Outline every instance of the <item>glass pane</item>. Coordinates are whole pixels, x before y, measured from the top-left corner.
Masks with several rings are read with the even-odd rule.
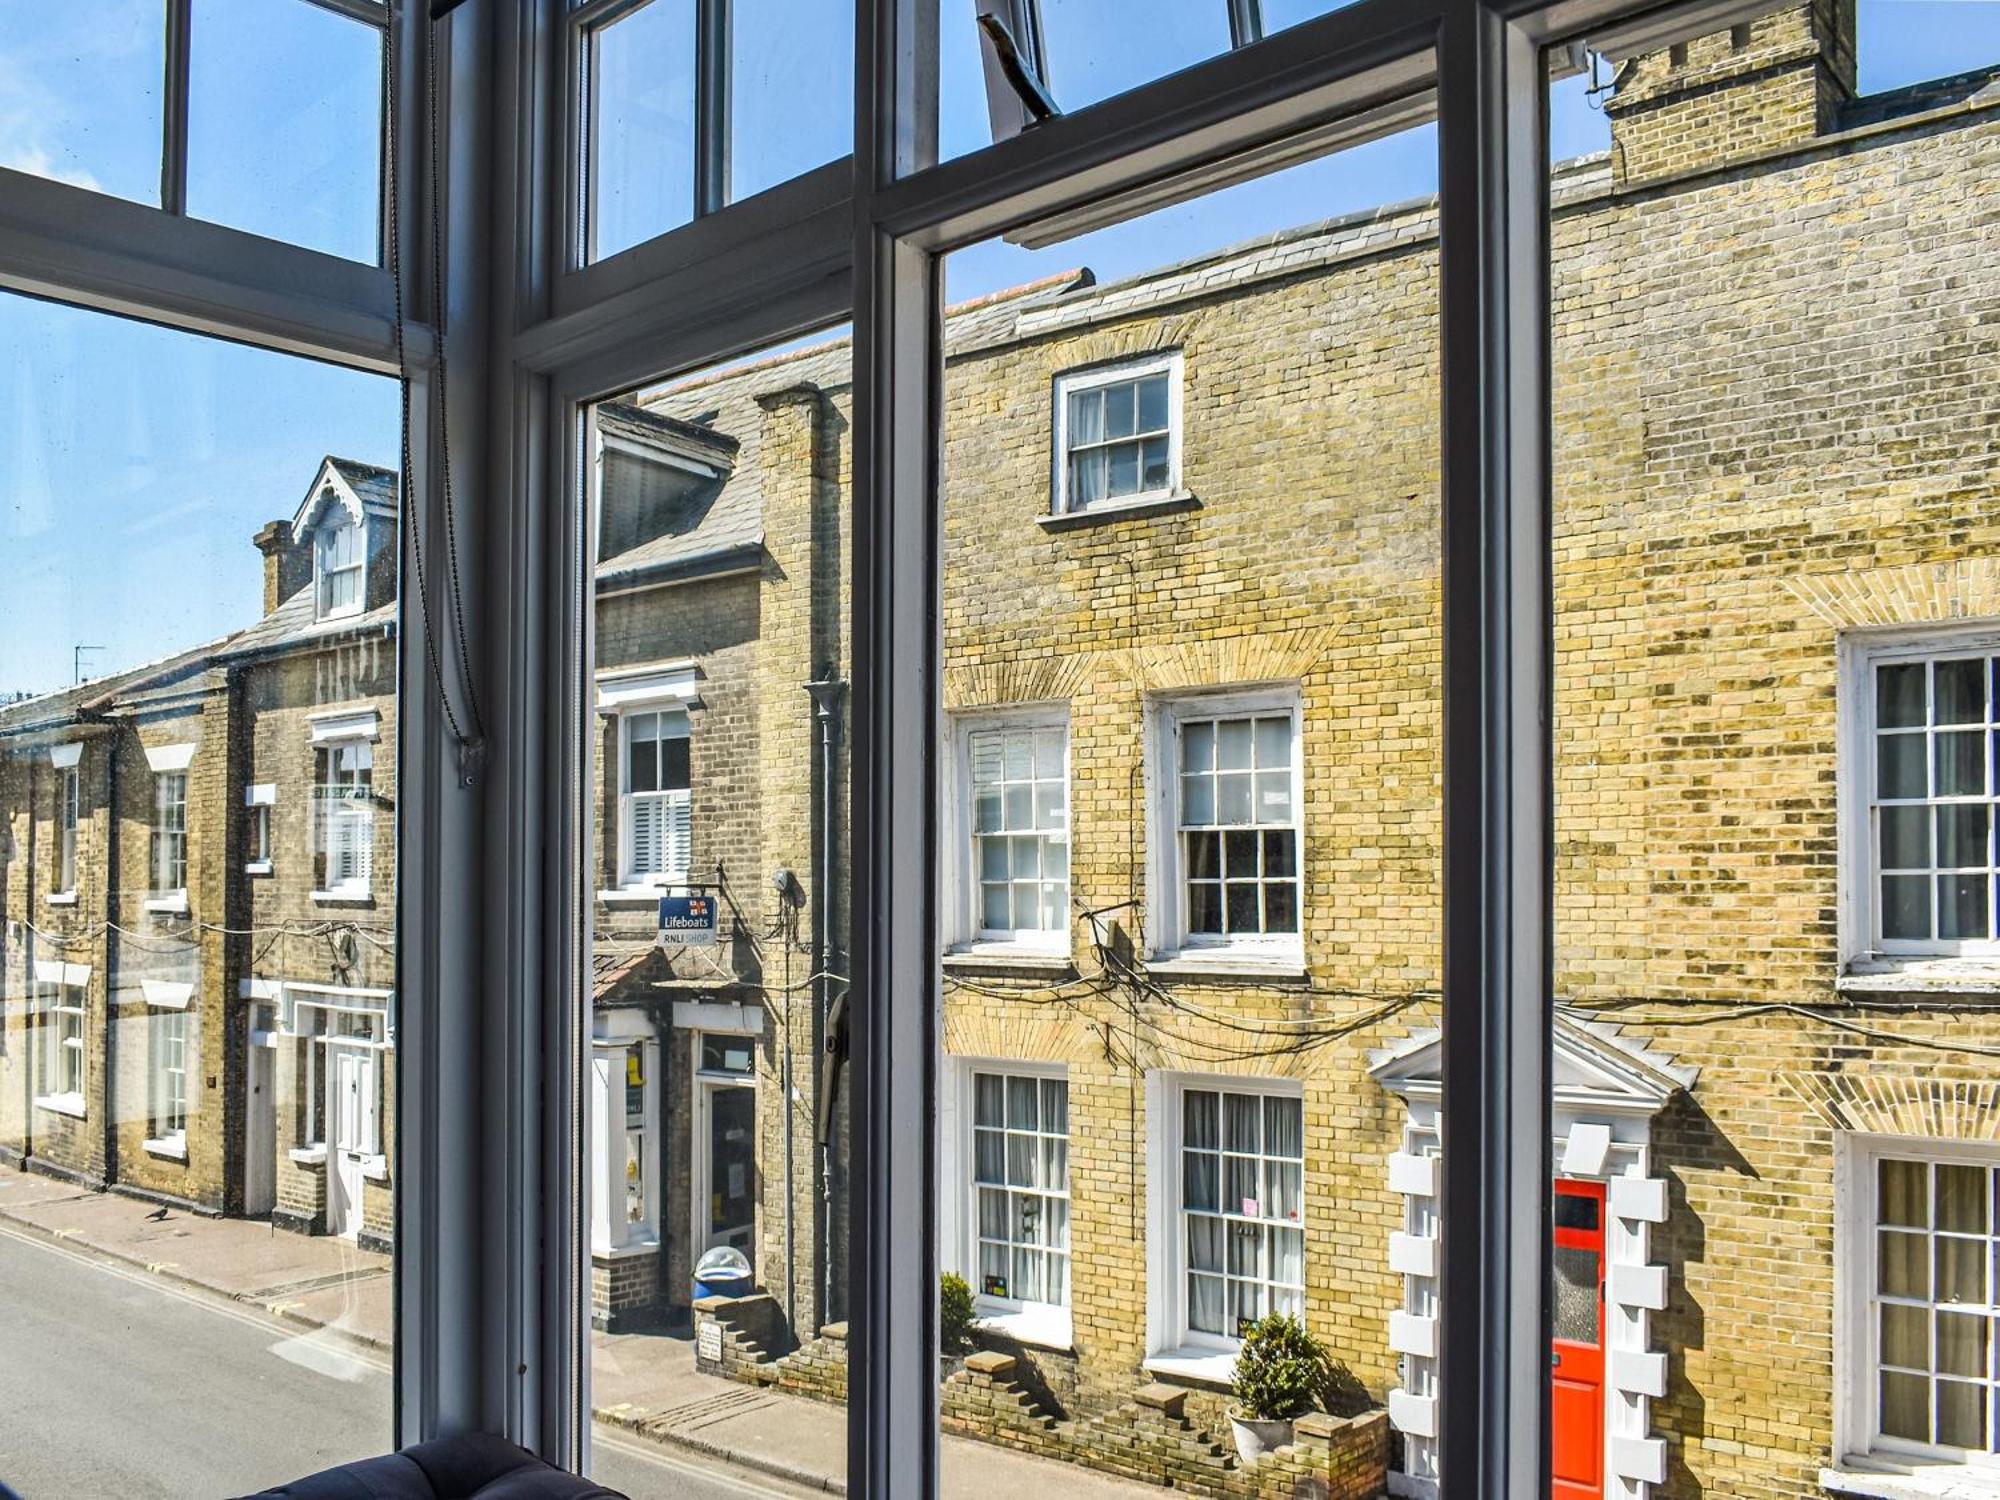
[[[1935,737],[1936,758],[1934,792],[1940,796],[1981,795],[1986,791],[1984,750],[1987,736],[1982,732],[1940,732]]]
[[[1886,806],[1879,810],[1881,833],[1880,849],[1883,866],[1890,869],[1924,869],[1930,867],[1932,860],[1932,810],[1926,807]],[[1983,818],[1985,809],[1954,809],[1943,810],[1947,816],[1957,816],[1969,811]]]
[[[852,88],[840,86],[853,72],[853,15],[840,5],[800,5],[791,0],[735,0],[729,9],[731,40],[730,200],[737,201],[852,153]]]
[[[1883,1364],[1921,1371],[1930,1369],[1930,1318],[1922,1308],[1893,1304],[1883,1304],[1880,1308],[1881,1356]]]
[[[1985,724],[1987,719],[1984,685],[1986,663],[1984,658],[1939,661],[1934,668],[1933,695],[1933,722],[1940,724]]]
[[[1942,867],[1987,866],[1991,864],[1989,841],[1989,807],[1954,805],[1938,808],[1938,827],[1937,862]]]
[[[1228,1360],[1241,1319],[1291,1308],[1346,1372],[1341,1415],[1377,1410],[1407,1378],[1384,1330],[1408,1283],[1390,1270],[1388,1240],[1408,1207],[1388,1181],[1411,1118],[1404,1097],[1369,1070],[1392,1051],[1411,1069],[1436,1016],[1438,822],[1435,223],[1417,201],[1435,187],[1435,136],[1415,130],[1039,251],[991,241],[952,254],[941,422],[939,674],[949,712],[1060,707],[1072,724],[1068,881],[1079,934],[1070,969],[1032,974],[951,954],[942,995],[946,1055],[1063,1057],[1070,1067],[1070,1324],[1047,1330],[1058,1348],[978,1336],[1060,1396],[1064,1419],[1037,1452],[1067,1467],[1037,1475],[1053,1493],[1080,1496],[1131,1478],[1116,1462],[1152,1442],[1130,1404],[1154,1355]],[[1386,1453],[1337,1474],[1305,1433],[1284,1473],[1237,1459],[1218,1390],[1189,1393],[1187,1421],[1153,1475],[1192,1492],[1390,1491]],[[1061,29],[1095,31],[1123,50],[1098,57],[1146,77],[1164,39],[1206,0],[1186,5],[1050,5],[1050,62],[1063,98]],[[1152,482],[1164,422],[1174,423],[1172,482],[1200,504],[1159,514],[1101,505],[1087,515],[1045,513],[1051,475],[1075,478],[1078,442],[1104,462],[1103,494]],[[944,1490],[991,1484],[987,1455],[1010,1437],[946,1365]],[[1127,362],[1172,352],[1178,373],[1162,380]],[[1202,19],[1226,45],[1228,8],[1218,3]]]
[[[353,260],[375,263],[380,253],[382,29],[301,0],[193,0],[190,36],[187,205],[190,215]]]
[[[0,38],[0,166],[157,206],[160,192],[164,15],[159,0],[99,0],[89,5],[10,4]]]
[[[589,906],[584,1121],[592,1120],[603,1044],[645,1042],[657,1056],[645,1170],[659,1183],[651,1222],[630,1228],[599,1211],[607,1180],[588,1129],[581,1208],[589,1235],[584,1301],[595,1409],[628,1414],[592,1441],[593,1476],[636,1500],[741,1489],[729,1458],[780,1450],[788,1471],[822,1490],[846,1479],[845,1424],[835,1407],[797,1395],[807,1371],[829,1399],[845,1391],[852,1108],[857,1061],[840,1056],[852,876],[848,759],[822,754],[822,713],[833,745],[852,744],[845,622],[852,618],[845,445],[851,422],[849,344],[831,334],[602,400],[588,410],[594,673],[634,691],[657,683],[661,701],[630,704],[634,728],[656,714],[669,868],[688,871],[688,884],[635,901],[619,888],[621,736],[596,734],[585,789]],[[1007,1186],[1039,1180],[1037,1138],[1012,1134],[1024,1081],[970,1067],[954,1069],[956,1273],[973,1293],[1008,1298],[1046,1284],[1045,1256],[1020,1254],[1032,1201]],[[604,77],[635,110],[665,108],[677,76],[675,4],[659,0],[608,25],[603,48],[623,71]],[[976,878],[1011,873],[1008,835],[964,836],[964,911],[1010,925],[1013,884]],[[656,133],[630,142],[632,171],[654,172],[674,138]],[[660,1414],[700,1407],[701,1449],[688,1452],[687,1424]],[[632,586],[653,569],[666,569],[671,587]],[[968,757],[989,773],[995,758],[972,743]],[[746,536],[766,565],[741,566]],[[584,713],[596,716],[596,684],[585,684]],[[981,825],[1003,821],[998,798]],[[1031,1119],[1037,1083],[1024,1080]]]
[[[1553,1337],[1557,1340],[1594,1346],[1601,1344],[1600,1315],[1600,1258],[1597,1251],[1556,1246],[1552,1251],[1554,1304],[1552,1314]]]
[[[1930,1224],[1929,1201],[1930,1168],[1926,1162],[1883,1158],[1878,1165],[1878,1223],[1925,1229]]]
[[[1927,796],[1930,786],[1926,768],[1927,744],[1925,736],[1918,734],[1895,734],[1877,736],[1878,773],[1878,794],[1885,798],[1910,798]],[[1955,771],[1963,768],[1955,756],[1952,762]]]
[[[1899,1373],[1883,1373],[1880,1383],[1880,1426],[1884,1435],[1920,1442],[1929,1442],[1931,1431],[1929,1417],[1930,1382],[1921,1376]]]
[[[1592,117],[1602,144],[1554,163],[1549,219],[1553,433],[1553,898],[1557,1165],[1585,1157],[1613,1188],[1602,1232],[1616,1261],[1629,1172],[1654,1179],[1668,1199],[1652,1248],[1693,1233],[1695,1326],[1650,1319],[1645,1347],[1685,1369],[1684,1391],[1620,1410],[1588,1365],[1552,1368],[1551,1495],[1613,1493],[1620,1443],[1584,1424],[1635,1422],[1675,1454],[1654,1492],[1733,1497],[1826,1490],[1825,1464],[1941,1477],[1921,1449],[1966,1444],[1991,1462],[1992,1132],[1963,1110],[1988,1087],[2000,1032],[1930,975],[1975,972],[1993,933],[1992,625],[1985,606],[1944,601],[1990,565],[1991,542],[1941,526],[1934,503],[1966,461],[1931,415],[1958,390],[1992,411],[2000,375],[1906,377],[2000,295],[2000,272],[1983,257],[1961,286],[1912,302],[1907,279],[1943,265],[1991,174],[1970,165],[1971,133],[1921,137],[1922,103],[1964,88],[1966,7],[1882,0],[1815,6],[1785,2],[1716,11],[1670,3],[1645,42],[1584,33],[1581,56],[1548,55],[1551,144],[1577,140]],[[1599,1027],[1661,1066],[1701,1071],[1654,1119],[1640,1167],[1614,1119],[1608,1155],[1563,1121],[1600,1054],[1578,1031]],[[1784,332],[1789,286],[1816,288],[1815,328]],[[1700,1146],[1662,1133],[1679,1107],[1715,1125]],[[1885,90],[1884,49],[1935,61]],[[1306,804],[1308,890],[1329,856]],[[1740,1447],[1721,1437],[1726,1405],[1760,1433]],[[1936,1159],[1921,1161],[1877,1161],[1876,1147]],[[1306,720],[1305,781],[1317,774]]]
[[[1982,1166],[1939,1164],[1935,1181],[1937,1200],[1935,1226],[1938,1230],[1981,1234],[1987,1233],[1990,1204],[1990,1171]]]
[[[1128,0],[1039,0],[1050,93],[1066,113],[1229,50],[1230,40],[1226,7],[1183,1],[1165,5],[1140,5]]]
[[[1880,666],[1876,672],[1876,713],[1878,726],[1883,728],[1923,726],[1926,722],[1926,667],[1921,663],[1899,663]]]
[[[587,262],[605,258],[690,221],[695,214],[695,0],[652,0],[592,33],[587,166]]]
[[[398,392],[391,379],[62,306],[0,294],[0,551],[7,559],[6,605],[0,607],[0,1227],[0,1378],[9,1420],[3,1481],[25,1495],[249,1494],[391,1446],[396,1105],[396,920]],[[313,576],[321,532],[346,512],[317,503],[326,483],[366,496],[360,625],[322,628]],[[106,22],[74,55],[79,69],[114,63],[97,48],[149,47],[122,6],[0,7],[0,69],[10,69],[20,40],[67,34],[59,14]],[[314,811],[323,766],[381,796],[368,818],[343,818],[344,899],[331,903]],[[0,78],[0,140],[36,122],[14,111],[73,75],[54,65],[33,79]],[[269,865],[245,870],[252,788],[269,789]],[[367,747],[325,741],[328,712],[388,728]],[[47,901],[64,852],[75,864],[75,900]],[[66,810],[65,758],[76,775],[74,840],[57,838]],[[145,106],[138,94],[106,106],[93,131]],[[58,112],[45,123],[63,131],[89,116]]]

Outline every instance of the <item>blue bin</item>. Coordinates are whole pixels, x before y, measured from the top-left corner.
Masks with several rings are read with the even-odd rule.
[[[713,1296],[741,1297],[754,1290],[754,1276],[747,1258],[733,1247],[721,1246],[709,1251],[698,1261],[693,1274],[693,1296],[697,1299]]]

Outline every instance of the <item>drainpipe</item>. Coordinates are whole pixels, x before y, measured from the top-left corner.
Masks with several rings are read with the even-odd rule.
[[[828,1052],[827,1021],[834,991],[828,976],[831,920],[830,903],[834,863],[835,751],[841,700],[848,685],[827,667],[818,680],[803,684],[811,699],[818,728],[817,833],[813,854],[811,963],[816,1029],[821,1039],[820,1090],[835,1088],[835,1064]],[[819,1324],[833,1320],[835,1281],[833,1249],[833,1150],[830,1123],[821,1144],[821,1222],[820,1245],[822,1284]]]

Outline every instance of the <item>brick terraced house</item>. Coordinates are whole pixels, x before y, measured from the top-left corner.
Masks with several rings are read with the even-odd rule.
[[[1566,1500],[2000,1493],[2000,904],[2000,81],[1990,72],[1857,98],[1851,2],[1812,0],[1711,38],[1621,62],[1607,100],[1613,150],[1560,168],[1553,211],[1556,545],[1555,1492]],[[951,1423],[1109,1468],[1165,1407],[1218,1432],[1239,1327],[1267,1310],[1297,1311],[1339,1361],[1341,1412],[1387,1408],[1391,1492],[1435,1492],[1439,1078],[1436,206],[1420,201],[1331,221],[1111,286],[1069,274],[952,312],[945,377],[942,1254],[975,1290],[987,1357],[946,1388]],[[836,342],[599,409],[592,1075],[594,1313],[608,1326],[686,1312],[693,1261],[726,1244],[750,1258],[759,1292],[696,1309],[704,1362],[744,1377],[837,1392],[843,1191],[816,1118],[844,965],[847,350]],[[266,528],[267,618],[220,645],[0,713],[7,996],[5,1136],[45,1169],[332,1233],[385,1234],[393,1005],[384,974],[393,731],[378,558],[395,525],[383,475],[331,459],[291,523]],[[714,904],[714,943],[658,939],[662,894]],[[351,1137],[340,1091],[363,1077],[374,1091]]]

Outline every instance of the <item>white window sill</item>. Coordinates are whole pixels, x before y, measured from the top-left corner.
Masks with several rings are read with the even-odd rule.
[[[1237,1356],[1235,1350],[1218,1350],[1202,1346],[1184,1346],[1148,1356],[1141,1365],[1146,1372],[1178,1381],[1227,1388],[1232,1384]]]
[[[171,1138],[149,1139],[142,1142],[142,1147],[146,1153],[155,1157],[185,1162],[188,1155],[185,1138]]]
[[[308,1166],[323,1165],[327,1158],[327,1148],[323,1142],[303,1147],[290,1149],[287,1154],[290,1160],[296,1164]]]
[[[45,904],[49,906],[64,907],[76,906],[78,899],[77,891],[72,891],[51,893],[45,896]]]
[[[976,1317],[973,1327],[1023,1344],[1062,1353],[1073,1352],[1073,1325],[1071,1313],[1067,1308],[1034,1307],[1011,1311],[996,1311]]]
[[[1303,955],[1297,951],[1232,948],[1190,948],[1155,955],[1145,960],[1144,966],[1149,974],[1167,977],[1216,977],[1299,980],[1308,977]]]
[[[597,900],[606,905],[653,906],[664,896],[673,894],[673,889],[664,886],[626,886],[598,891]]]
[[[35,1097],[33,1101],[36,1108],[48,1112],[80,1119],[86,1118],[86,1110],[81,1094],[70,1093]]]
[[[1852,961],[1835,982],[1840,993],[1909,993],[2000,994],[2000,958],[1877,955]]]
[[[1035,974],[1068,974],[1074,972],[1074,963],[1067,948],[1040,947],[1028,945],[990,942],[958,945],[946,951],[941,960],[946,970],[995,971]]]
[[[616,1261],[650,1255],[657,1255],[661,1248],[657,1238],[650,1235],[646,1238],[632,1241],[615,1247],[605,1248],[594,1246],[591,1253],[594,1259]]]
[[[2000,1468],[1883,1454],[1849,1457],[1838,1466],[1820,1470],[1819,1481],[1826,1490],[1841,1495],[1871,1497],[1875,1500],[1993,1500],[2000,1495]]]
[[[144,910],[149,913],[186,915],[189,910],[188,894],[185,890],[148,897],[144,903]]]
[[[373,901],[372,891],[366,890],[339,889],[341,890],[316,890],[310,893],[310,899],[317,903],[328,904],[367,904]]]
[[[1064,530],[1101,523],[1200,509],[1201,501],[1191,493],[1180,491],[1166,494],[1154,494],[1098,503],[1084,508],[1054,512],[1037,517],[1037,523],[1048,531]]]
[[[273,872],[273,865],[271,861],[247,861],[243,867],[243,873],[252,876],[270,876]]]

